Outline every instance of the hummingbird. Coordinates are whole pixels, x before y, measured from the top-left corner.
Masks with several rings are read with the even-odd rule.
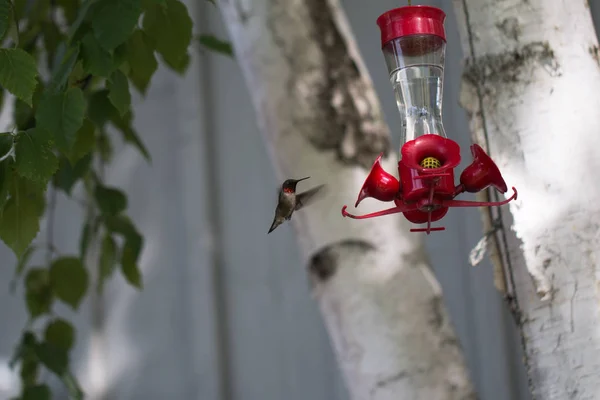
[[[320,185],[301,193],[296,194],[296,186],[299,182],[310,178],[309,176],[301,179],[288,179],[284,181],[278,195],[278,203],[275,212],[274,219],[268,233],[270,233],[285,221],[291,219],[293,212],[301,209],[314,200],[314,196],[326,185]]]

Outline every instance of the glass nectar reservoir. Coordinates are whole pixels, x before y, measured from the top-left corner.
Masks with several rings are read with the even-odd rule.
[[[381,15],[377,20],[381,33],[382,50],[389,73],[401,119],[400,145],[426,134],[440,135],[445,138],[446,134],[442,122],[442,109],[444,60],[446,43],[444,25],[445,13],[437,8],[426,6],[408,6],[391,10]]]

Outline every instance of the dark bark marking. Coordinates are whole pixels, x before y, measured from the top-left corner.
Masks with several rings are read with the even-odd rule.
[[[560,65],[559,65],[552,50],[547,42],[533,42],[513,50],[498,54],[490,54],[478,57],[474,59],[471,57],[467,59],[463,76],[467,82],[478,87],[485,87],[489,85],[499,85],[515,83],[527,83],[531,75],[529,72],[533,65],[540,64],[553,76],[561,76]]]
[[[548,269],[552,262],[552,260],[551,258],[548,258],[544,259],[542,266],[544,270]]]
[[[515,17],[510,17],[502,20],[502,22],[496,24],[499,30],[507,37],[516,41],[518,41],[519,37],[521,33],[521,28],[518,19]]]
[[[599,67],[600,67],[600,49],[598,48],[599,47],[595,45],[590,47],[589,47],[588,51]]]
[[[309,271],[312,276],[316,277],[319,282],[325,282],[334,276],[338,268],[338,260],[341,253],[353,252],[364,253],[375,250],[375,246],[372,244],[363,240],[353,239],[347,239],[324,247],[318,251],[312,256],[308,266]]]
[[[442,298],[440,296],[436,296],[431,300],[430,305],[430,312],[429,314],[431,317],[428,322],[432,329],[432,330],[436,331],[440,330],[444,322],[444,318],[442,310],[443,304]]]
[[[460,349],[460,344],[457,338],[452,336],[447,336],[441,341],[442,346],[455,347],[459,347]]]
[[[372,395],[374,391],[380,388],[382,388],[388,385],[409,377],[408,372],[406,371],[402,371],[394,375],[380,380],[376,382],[376,387],[371,391]],[[417,373],[421,372],[423,371],[417,371]]]
[[[504,300],[506,303],[516,325],[516,326],[520,327],[525,322],[523,316],[522,312],[519,307],[515,295],[508,293],[504,295]]]
[[[325,80],[320,88],[317,100],[321,109],[325,112],[326,121],[329,121],[328,135],[316,134],[310,137],[312,143],[318,148],[327,149],[333,147],[337,150],[338,157],[344,162],[361,164],[367,169],[371,167],[374,158],[380,153],[389,154],[390,140],[387,127],[372,108],[379,106],[369,102],[363,93],[369,89],[359,71],[355,62],[350,56],[345,42],[334,22],[328,2],[321,0],[305,0],[313,23],[313,38],[318,44],[324,56]],[[354,145],[351,151],[345,150],[341,147],[346,140],[351,140]],[[367,110],[358,110],[357,101],[363,103],[367,106]],[[334,98],[341,95],[341,99]],[[347,139],[346,135],[353,135]]]
[[[293,11],[273,0],[269,5],[272,9],[270,18],[267,22],[273,33],[275,43],[281,51],[291,70],[290,79],[286,84],[292,101],[297,94],[297,82],[308,87],[302,98],[295,98],[296,102],[309,109],[309,113],[296,112],[291,116],[294,120],[294,124],[313,146],[320,151],[334,151],[341,162],[351,165],[359,165],[368,170],[377,156],[383,152],[386,157],[389,153],[391,144],[389,130],[383,118],[383,114],[377,101],[371,101],[367,94],[375,93],[368,80],[359,71],[337,26],[328,2],[321,0],[306,0],[302,6]],[[298,18],[303,18],[303,34],[293,35],[289,34],[291,24],[299,24]],[[305,59],[308,49],[310,49],[311,59]]]

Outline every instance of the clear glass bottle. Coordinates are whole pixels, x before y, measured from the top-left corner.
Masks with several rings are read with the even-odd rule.
[[[445,49],[446,43],[442,24],[445,16],[441,10],[426,6],[400,7],[383,15],[377,20],[382,32],[382,49],[395,95],[401,118],[401,145],[424,134],[434,134],[446,137],[442,121],[442,105]]]

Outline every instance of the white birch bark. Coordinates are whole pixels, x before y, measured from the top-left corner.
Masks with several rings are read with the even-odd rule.
[[[415,400],[475,399],[460,348],[442,300],[440,287],[432,274],[422,246],[421,235],[410,233],[408,224],[399,216],[360,221],[342,218],[341,207],[345,204],[353,204],[372,163],[382,150],[387,154],[383,166],[392,173],[397,170],[397,160],[389,149],[389,136],[372,83],[356,47],[347,22],[338,0],[256,0],[252,1],[220,0],[219,4],[253,101],[259,123],[280,179],[310,176],[311,185],[326,183],[328,187],[325,198],[294,214],[293,219],[319,304],[352,399],[396,400],[400,398]],[[369,212],[392,205],[366,200],[360,211]]]
[[[507,270],[506,279],[498,285],[508,287],[521,329],[532,393],[535,399],[552,400],[579,399],[584,400],[600,399],[600,304],[597,260],[600,253],[600,185],[598,180],[600,139],[600,72],[597,41],[587,1],[511,0],[454,0],[466,61],[461,102],[469,114],[474,140],[489,147],[490,154],[499,166],[509,186],[516,186],[520,197],[509,206],[514,223],[503,217],[507,235],[496,235],[494,260],[497,268]]]

